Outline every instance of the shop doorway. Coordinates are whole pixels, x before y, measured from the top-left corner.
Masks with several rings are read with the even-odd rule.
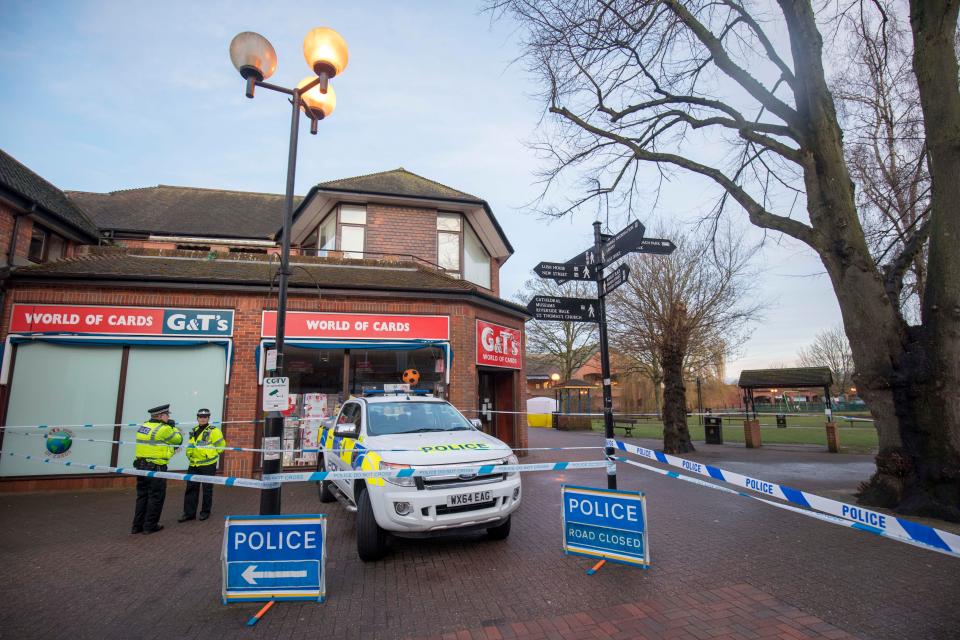
[[[515,445],[515,423],[517,416],[514,412],[518,410],[516,402],[514,381],[516,373],[512,371],[493,370],[478,368],[478,411],[484,432],[488,433],[509,444]]]

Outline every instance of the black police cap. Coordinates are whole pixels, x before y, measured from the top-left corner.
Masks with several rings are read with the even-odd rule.
[[[197,410],[197,417],[205,417],[209,418],[211,415],[211,411],[208,409],[204,408]]]
[[[170,404],[165,404],[149,409],[148,412],[150,415],[154,415],[162,413],[169,412]]]

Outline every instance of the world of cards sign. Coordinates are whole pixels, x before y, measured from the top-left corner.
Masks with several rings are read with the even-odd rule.
[[[527,310],[537,319],[551,321],[594,322],[598,322],[599,312],[599,300],[595,299],[573,298],[566,298],[547,296],[535,296],[527,306]]]

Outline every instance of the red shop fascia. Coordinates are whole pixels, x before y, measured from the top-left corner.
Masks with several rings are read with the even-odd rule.
[[[170,402],[176,421],[189,425],[200,407],[210,408],[214,421],[224,421],[229,447],[259,448],[262,430],[261,390],[267,354],[275,338],[275,289],[270,285],[268,269],[250,273],[248,264],[215,264],[199,259],[191,263],[190,282],[161,275],[185,266],[173,262],[164,270],[163,260],[184,260],[183,252],[161,252],[133,270],[129,252],[104,257],[95,274],[74,275],[61,263],[13,274],[6,279],[0,323],[3,351],[0,373],[0,449],[20,455],[0,455],[0,489],[4,491],[105,486],[128,483],[130,479],[74,465],[122,466],[132,461],[132,446],[116,443],[134,441],[135,424],[147,420],[146,408]],[[388,384],[417,379],[414,386],[447,398],[469,417],[480,417],[484,429],[516,447],[527,447],[527,426],[523,406],[525,309],[435,273],[412,273],[406,282],[360,287],[341,284],[362,279],[363,262],[354,261],[329,274],[328,264],[306,265],[311,275],[293,283],[288,301],[285,368],[291,382],[292,404],[284,434],[284,449],[311,448],[316,432],[304,427],[334,413],[345,398]],[[259,453],[230,451],[221,457],[220,474],[255,478],[261,464]],[[316,465],[316,456],[293,451],[284,456],[284,466],[307,469]],[[72,442],[67,451],[57,451],[41,433],[59,435],[53,440]],[[181,451],[171,463],[171,470],[187,467]],[[23,459],[26,454],[52,459],[52,465]]]

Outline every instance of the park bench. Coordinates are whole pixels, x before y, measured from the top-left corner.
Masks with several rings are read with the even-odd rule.
[[[628,419],[623,418],[615,420],[614,429],[615,431],[618,428],[623,429],[626,437],[632,437],[632,430],[637,424],[637,420],[632,418]]]

